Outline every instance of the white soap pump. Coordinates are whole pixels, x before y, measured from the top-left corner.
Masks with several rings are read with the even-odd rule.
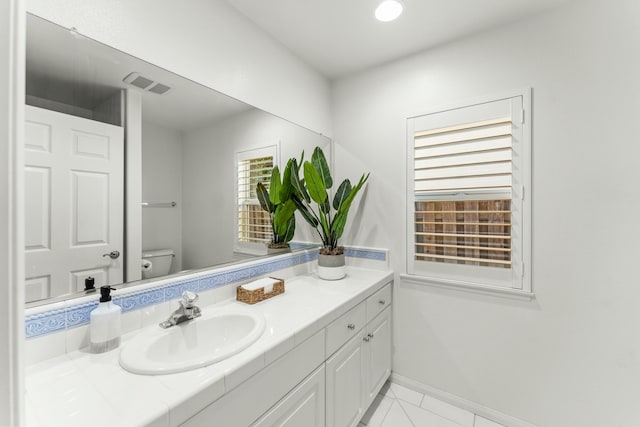
[[[100,303],[97,308],[90,313],[90,348],[92,353],[102,353],[116,348],[120,345],[121,329],[121,307],[113,303],[110,293],[113,288],[107,285],[100,288],[101,294]]]

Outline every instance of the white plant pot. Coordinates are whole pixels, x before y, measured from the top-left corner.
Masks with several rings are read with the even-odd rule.
[[[344,278],[346,275],[345,256],[344,254],[338,255],[326,255],[318,254],[318,275],[321,279],[328,280],[338,280]]]

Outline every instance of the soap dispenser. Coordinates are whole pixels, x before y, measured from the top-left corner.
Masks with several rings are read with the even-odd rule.
[[[97,308],[90,313],[90,348],[92,353],[102,353],[116,348],[120,345],[121,327],[121,307],[113,303],[110,293],[113,288],[107,285],[100,288],[101,295],[100,302]]]

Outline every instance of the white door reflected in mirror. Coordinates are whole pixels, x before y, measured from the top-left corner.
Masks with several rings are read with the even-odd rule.
[[[25,146],[25,228],[26,302],[35,301],[57,295],[84,290],[85,278],[94,277],[96,286],[121,283],[123,278],[122,265],[117,248],[123,248],[124,133],[121,127],[26,105]]]

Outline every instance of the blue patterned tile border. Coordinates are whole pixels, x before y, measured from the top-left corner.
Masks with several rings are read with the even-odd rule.
[[[90,314],[99,304],[97,300],[94,302],[86,303],[78,305],[73,306],[66,309],[66,320],[67,328],[71,328],[80,326],[89,323]]]
[[[119,300],[116,300],[116,304],[120,305],[123,312],[126,312],[161,303],[165,301],[165,289],[161,286],[156,288],[148,289],[143,291],[135,292],[123,295]]]
[[[123,312],[128,312],[179,298],[185,290],[200,292],[264,275],[276,271],[317,260],[318,252],[313,249],[283,257],[265,260],[247,265],[238,265],[233,268],[220,271],[213,270],[209,275],[188,280],[179,280],[175,282],[141,291],[126,293],[118,298],[114,298],[114,302],[122,307]],[[66,329],[87,325],[90,318],[90,312],[97,307],[98,302],[92,302],[68,306],[64,309],[57,309],[27,316],[25,320],[25,338],[34,338]],[[345,256],[382,261],[386,261],[386,251],[373,249],[345,247]]]
[[[57,309],[51,311],[40,313],[35,315],[27,316],[25,319],[25,333],[26,337],[34,337],[41,336],[63,330],[66,328],[66,324],[65,309]]]
[[[380,261],[386,261],[387,253],[385,250],[381,250],[361,248],[357,248],[345,247],[345,255],[349,257],[368,259]]]
[[[198,292],[198,282],[203,279],[199,278],[192,280],[179,282],[177,283],[168,285],[164,290],[164,300],[162,301],[167,301],[180,298],[185,291]]]

